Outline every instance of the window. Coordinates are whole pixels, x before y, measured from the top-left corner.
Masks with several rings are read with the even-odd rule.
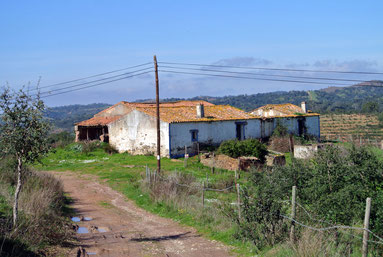
[[[191,141],[194,142],[198,142],[198,130],[190,130],[191,136]]]

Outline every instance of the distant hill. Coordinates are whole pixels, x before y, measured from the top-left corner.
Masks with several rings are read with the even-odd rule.
[[[45,113],[45,115],[52,123],[56,131],[64,130],[69,131],[73,131],[74,127],[74,123],[75,123],[91,118],[93,115],[110,106],[109,104],[95,103],[96,104],[82,105],[72,105],[48,108]]]
[[[231,105],[246,111],[250,111],[261,106],[268,104],[291,103],[298,105],[303,101],[306,101],[310,110],[323,114],[330,113],[358,113],[362,112],[363,106],[368,103],[375,103],[378,107],[376,111],[383,111],[383,81],[375,80],[361,83],[348,87],[331,87],[319,90],[305,91],[294,91],[284,92],[284,91],[246,95],[228,96],[221,97],[203,96],[191,98],[191,100],[205,100],[217,104]],[[91,118],[96,113],[110,106],[107,104],[91,104],[87,105],[71,105],[51,108],[47,111],[46,116],[51,119],[56,128],[70,131],[73,130],[74,123]],[[172,101],[181,100],[181,98],[168,98],[161,101]],[[152,98],[138,101],[153,101]]]

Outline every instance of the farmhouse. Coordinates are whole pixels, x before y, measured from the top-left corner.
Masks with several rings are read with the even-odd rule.
[[[290,103],[282,104],[269,104],[258,108],[252,111],[251,114],[256,115],[262,117],[261,129],[262,133],[262,137],[266,137],[271,135],[275,127],[279,124],[287,128],[289,133],[294,134],[300,136],[305,135],[309,135],[317,138],[318,140],[320,137],[320,115],[317,113],[313,113],[307,109],[306,102],[302,102],[300,107],[296,105]]]
[[[315,136],[319,134],[319,114],[289,114],[281,113],[277,116],[267,116],[248,113],[234,107],[226,105],[215,105],[205,101],[177,101],[177,102],[160,103],[160,124],[161,146],[161,156],[173,158],[183,156],[186,146],[188,154],[195,154],[200,145],[218,145],[223,141],[233,139],[242,140],[248,138],[265,138],[271,136],[272,132],[280,120],[293,133],[310,133]],[[129,152],[133,154],[155,154],[157,145],[156,118],[156,106],[152,103],[138,103],[120,102],[94,115],[91,119],[77,123],[75,127],[76,141],[89,140],[100,140],[109,143],[121,152]],[[311,122],[310,117],[317,117],[318,124]]]

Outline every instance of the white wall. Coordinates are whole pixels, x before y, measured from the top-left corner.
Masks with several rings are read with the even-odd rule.
[[[287,117],[275,118],[274,125],[275,126],[277,126],[278,122],[289,130],[287,131],[296,135],[299,135],[298,120],[303,118],[305,119],[306,133],[309,135],[316,136],[314,137],[320,138],[320,120],[319,116],[303,116],[301,117]]]
[[[113,146],[120,152],[129,152],[133,154],[146,154],[148,153],[155,154],[157,147],[157,141],[156,118],[135,110],[134,110],[117,121],[108,124],[109,134],[109,143]],[[161,156],[169,156],[169,124],[161,121],[160,123],[161,139]]]
[[[198,143],[219,144],[223,141],[237,138],[236,137],[236,122],[247,122],[247,125],[245,125],[245,138],[260,138],[261,134],[260,119],[252,119],[250,120],[222,121],[210,122],[170,123],[170,134],[171,156],[173,157],[180,156],[184,154],[184,148],[185,144],[189,149],[187,150],[191,152],[193,146],[193,142],[191,140],[191,135],[190,130],[198,130]]]

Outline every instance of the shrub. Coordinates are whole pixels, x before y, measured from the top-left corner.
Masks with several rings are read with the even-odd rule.
[[[103,148],[105,152],[105,153],[109,154],[113,154],[118,153],[118,150],[116,148],[109,144],[104,144]]]
[[[66,131],[62,131],[64,132],[54,133],[50,134],[49,137],[48,141],[51,146],[55,148],[62,148],[74,142],[75,137],[74,134]]]
[[[2,169],[0,175],[0,241],[4,244],[0,251],[0,256],[45,256],[43,252],[46,250],[48,245],[63,245],[71,239],[72,235],[66,215],[65,210],[65,199],[62,185],[60,181],[48,174],[26,170],[25,174],[23,178],[24,182],[23,189],[20,194],[20,201],[19,205],[20,211],[19,221],[16,229],[11,230],[12,218],[12,209],[10,206],[13,200],[12,193],[14,189],[14,176],[10,176],[12,173],[12,168],[8,168],[11,172],[7,172],[7,165],[8,160],[3,159],[0,162]]]
[[[288,129],[284,126],[282,125],[278,122],[273,132],[272,137],[284,137],[288,135]]]
[[[218,152],[229,156],[233,158],[237,158],[241,156],[254,156],[261,160],[263,162],[265,161],[265,157],[267,154],[267,149],[265,145],[260,142],[256,139],[249,139],[241,141],[235,140],[230,140],[222,142],[219,148],[218,147]]]

